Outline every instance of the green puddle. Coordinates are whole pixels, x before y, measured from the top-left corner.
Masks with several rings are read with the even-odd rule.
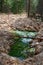
[[[30,42],[33,40],[29,38],[23,38],[15,37],[13,40],[13,45],[12,45],[10,50],[9,53],[10,56],[17,57],[21,59],[22,60],[28,58],[29,56],[33,56],[35,51],[34,47],[33,49],[32,47],[31,49]],[[34,36],[38,33],[34,32],[21,31],[15,30],[17,31],[11,31],[12,34],[16,36],[25,36],[28,37],[26,36],[34,37],[36,37]]]

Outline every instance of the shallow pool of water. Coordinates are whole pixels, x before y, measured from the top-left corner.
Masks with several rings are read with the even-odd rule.
[[[9,52],[9,55],[20,58],[21,60],[26,58],[30,55],[33,55],[35,51],[35,49],[33,48],[31,48],[30,43],[32,40],[31,38],[27,38],[27,36],[31,37],[35,37],[37,34],[37,32],[31,32],[25,31],[21,31],[15,30],[17,31],[12,31],[10,32],[16,36],[18,36],[18,38],[14,38],[13,41],[13,46],[12,44],[11,48]],[[26,36],[26,38],[19,38],[19,36]]]

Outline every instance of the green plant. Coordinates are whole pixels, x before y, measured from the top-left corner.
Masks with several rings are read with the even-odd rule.
[[[0,11],[2,8],[4,12],[11,11],[9,12],[16,13],[21,13],[24,9],[24,1],[26,0],[0,0]]]
[[[14,13],[21,13],[23,11],[24,5],[24,0],[14,0],[12,6],[11,11]]]

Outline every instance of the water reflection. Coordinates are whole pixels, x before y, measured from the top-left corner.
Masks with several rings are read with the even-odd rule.
[[[28,43],[27,44],[32,41],[32,39],[26,38],[22,38],[22,40],[20,40],[24,43]]]
[[[21,31],[15,30],[17,31],[12,31],[10,32],[16,36],[18,35],[18,38],[14,38],[13,41],[14,43],[11,47],[11,51],[10,49],[9,55],[14,56],[22,60],[26,58],[30,55],[32,54],[33,55],[35,51],[35,49],[30,47],[30,42],[33,40],[31,38],[27,38],[28,36],[31,37],[35,37],[37,34],[37,32],[33,32],[25,31]],[[19,36],[21,36],[25,37],[26,35],[26,38],[19,38]],[[15,41],[16,41],[16,42],[15,43]]]

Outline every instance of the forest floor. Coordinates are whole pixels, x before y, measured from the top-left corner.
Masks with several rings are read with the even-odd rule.
[[[16,15],[12,14],[6,14],[2,13],[4,14],[0,14],[0,30],[6,30],[6,31],[11,29],[11,25],[19,18],[23,18],[27,17],[26,14],[14,14]]]
[[[0,14],[0,63],[1,65],[43,65],[43,22],[40,22],[39,21],[37,22],[35,21],[35,19],[32,20],[30,20],[30,18],[28,19],[26,14],[20,14],[18,15],[18,14],[16,14],[14,15],[14,14],[4,14],[4,13],[2,13]],[[37,31],[39,33],[37,34],[36,39],[33,40],[32,44],[33,43],[32,46],[35,46],[35,49],[37,49],[35,50],[37,55],[33,56],[32,58],[29,58],[23,61],[23,62],[20,60],[16,58],[11,57],[9,55],[7,55],[8,51],[10,49],[10,46],[12,42],[11,37],[12,35],[10,35],[10,33],[6,33],[6,30],[7,32],[10,32],[12,29],[15,29],[13,27],[16,27],[17,29],[21,29],[21,30],[34,30],[34,31]],[[17,25],[15,26],[15,24]],[[19,24],[21,24],[19,25]],[[14,24],[14,25],[13,24]],[[37,38],[38,37],[38,38]],[[38,53],[38,54],[37,53]]]

